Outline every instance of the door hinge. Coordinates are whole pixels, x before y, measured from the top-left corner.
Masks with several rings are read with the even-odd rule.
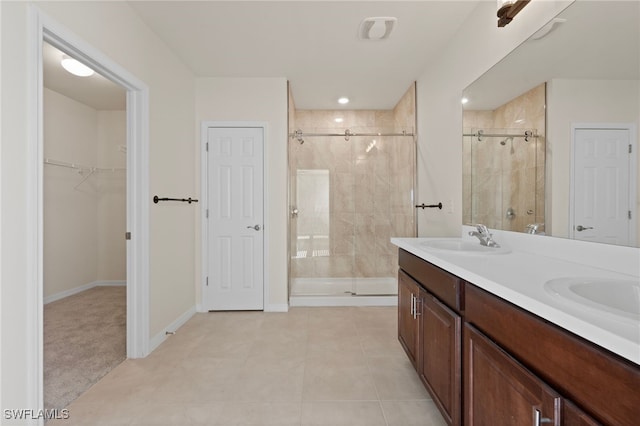
[[[131,232],[125,232],[125,240],[131,240]]]
[[[632,144],[629,144],[629,152],[631,155],[632,151]]]
[[[209,209],[206,209],[205,212],[205,216],[208,220],[209,216]]]
[[[205,149],[208,153],[209,149],[209,144],[207,141],[205,145]]]
[[[630,209],[628,212],[628,219],[631,220],[632,218],[632,212]]]
[[[206,286],[210,285],[209,284],[208,279],[208,275],[205,279],[206,283]]]

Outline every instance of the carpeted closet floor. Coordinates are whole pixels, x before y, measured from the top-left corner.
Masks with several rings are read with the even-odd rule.
[[[63,409],[126,358],[126,287],[122,286],[95,287],[84,292],[44,305],[44,404],[47,409]]]

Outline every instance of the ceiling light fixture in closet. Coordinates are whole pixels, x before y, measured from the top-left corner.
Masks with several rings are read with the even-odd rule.
[[[62,67],[70,73],[77,76],[84,77],[88,77],[94,74],[94,70],[83,64],[77,60],[66,55],[63,55],[61,62]]]

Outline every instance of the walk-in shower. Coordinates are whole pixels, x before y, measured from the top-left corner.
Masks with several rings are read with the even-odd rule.
[[[416,148],[413,129],[384,129],[377,127],[359,127],[338,131],[334,128],[299,129],[290,133],[289,144],[290,188],[290,305],[355,304],[365,299],[369,305],[373,296],[382,304],[394,304],[397,299],[397,249],[390,242],[391,237],[412,237],[416,234],[414,197]]]

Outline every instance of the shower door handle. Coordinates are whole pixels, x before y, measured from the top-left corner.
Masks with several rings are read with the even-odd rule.
[[[247,226],[247,228],[251,228],[257,231],[259,231],[261,228],[259,224],[257,224],[253,226]]]

